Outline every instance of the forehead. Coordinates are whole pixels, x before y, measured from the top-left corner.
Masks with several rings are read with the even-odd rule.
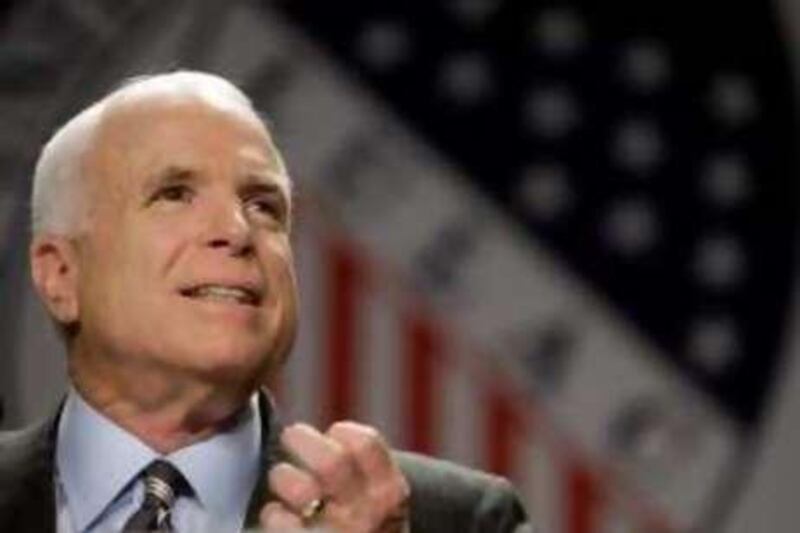
[[[131,179],[157,173],[166,168],[183,168],[187,170],[201,172],[210,166],[235,165],[237,172],[275,182],[288,192],[289,184],[283,161],[266,128],[254,113],[226,108],[219,108],[202,101],[190,100],[174,101],[161,99],[120,104],[106,111],[95,133],[94,143],[88,159],[89,169],[106,175],[109,171],[117,175],[121,174]]]

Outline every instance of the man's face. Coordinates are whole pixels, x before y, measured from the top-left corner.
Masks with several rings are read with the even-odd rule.
[[[108,372],[129,376],[139,371],[171,372],[201,380],[238,383],[267,377],[291,348],[296,326],[296,297],[292,255],[289,238],[290,202],[288,179],[271,142],[262,126],[200,103],[139,103],[114,111],[102,124],[86,162],[89,208],[86,229],[76,241],[78,319],[80,326],[75,352]]]

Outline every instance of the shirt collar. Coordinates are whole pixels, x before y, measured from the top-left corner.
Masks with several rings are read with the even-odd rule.
[[[253,395],[247,407],[239,416],[230,428],[209,439],[178,450],[167,457],[183,474],[189,482],[201,504],[215,517],[244,517],[249,499],[259,474],[259,466],[261,435],[261,428],[257,397]]]
[[[82,531],[95,521],[114,499],[131,483],[141,470],[160,455],[89,405],[75,390],[71,389],[67,397],[59,423],[56,454],[56,467],[67,501],[75,530]],[[166,457],[179,469],[190,483],[199,502],[217,517],[244,516],[249,497],[257,479],[260,452],[261,428],[257,398],[255,394],[247,407],[230,428],[208,439],[179,450]]]

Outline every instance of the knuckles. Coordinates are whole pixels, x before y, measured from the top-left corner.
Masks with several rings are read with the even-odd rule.
[[[303,506],[302,505],[319,497],[319,490],[312,478],[306,473],[299,470],[285,463],[279,463],[272,468],[269,473],[269,481],[271,488],[293,507]]]
[[[288,500],[297,506],[301,506],[305,502],[312,501],[316,496],[316,491],[314,491],[312,487],[304,483],[297,482],[295,483],[287,484],[284,489],[284,494],[287,500]]]
[[[316,475],[328,485],[337,486],[346,484],[351,477],[355,475],[355,467],[353,457],[340,447],[337,447],[327,456],[319,461],[316,467]]]
[[[379,431],[372,427],[348,421],[334,423],[328,431],[329,436],[343,445],[351,453],[359,457],[370,457],[378,459],[385,455],[388,455],[388,445]]]

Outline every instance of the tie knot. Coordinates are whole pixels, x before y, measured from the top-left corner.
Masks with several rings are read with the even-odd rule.
[[[163,460],[155,460],[144,469],[145,493],[146,497],[154,497],[164,506],[168,508],[172,506],[177,496],[183,492],[188,488],[188,484],[183,476],[178,469],[168,462]]]
[[[123,533],[162,532],[172,531],[170,516],[172,506],[178,496],[182,494],[187,494],[191,492],[190,486],[178,469],[168,462],[163,460],[155,460],[143,470],[145,489],[145,496],[140,509],[129,518],[123,529]]]

